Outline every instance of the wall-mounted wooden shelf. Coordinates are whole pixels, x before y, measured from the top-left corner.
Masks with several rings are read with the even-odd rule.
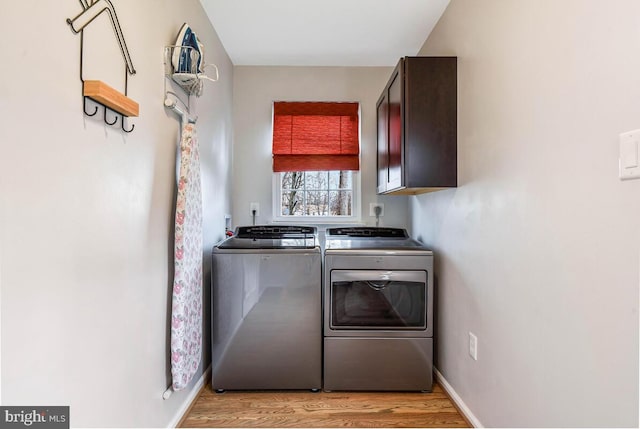
[[[127,117],[135,117],[139,116],[139,104],[135,101],[128,97],[101,81],[95,80],[86,80],[83,84],[83,95],[90,98],[99,103]]]

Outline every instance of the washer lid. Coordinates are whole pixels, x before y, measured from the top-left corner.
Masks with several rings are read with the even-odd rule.
[[[326,251],[343,250],[353,251],[362,250],[367,250],[367,254],[372,251],[379,251],[384,254],[394,250],[422,252],[431,252],[423,244],[416,240],[409,237],[405,229],[399,228],[354,227],[350,228],[331,228],[327,229],[325,247]]]
[[[284,225],[256,225],[237,227],[234,236],[226,240],[216,247],[223,249],[258,249],[313,248],[317,246],[317,228],[312,226]]]

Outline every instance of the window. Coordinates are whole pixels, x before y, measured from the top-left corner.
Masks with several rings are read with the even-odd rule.
[[[298,217],[344,221],[356,219],[356,203],[359,186],[358,174],[359,166],[359,103],[299,102],[275,102],[273,112],[274,215],[276,220],[285,220]]]
[[[276,173],[278,177],[279,209],[278,217],[283,216],[345,217],[352,217],[354,212],[354,191],[352,171],[344,170],[342,171],[301,171]]]

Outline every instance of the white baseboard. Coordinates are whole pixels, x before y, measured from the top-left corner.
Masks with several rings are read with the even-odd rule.
[[[204,372],[202,376],[194,386],[189,394],[185,399],[183,403],[176,413],[174,417],[167,427],[170,428],[176,428],[190,407],[192,403],[196,400],[199,393],[202,387],[210,377],[212,368],[210,364]]]
[[[482,424],[472,412],[453,388],[446,380],[442,374],[434,367],[434,373],[438,382],[443,388],[455,403],[466,419],[476,428],[485,428]]]

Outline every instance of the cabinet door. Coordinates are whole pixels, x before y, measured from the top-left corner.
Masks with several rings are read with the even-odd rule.
[[[404,75],[403,114],[404,122],[403,137],[404,141],[403,184],[406,188],[440,188],[457,186],[457,104],[457,77],[455,57],[410,57],[405,59],[403,71]]]
[[[384,193],[387,189],[389,167],[388,160],[388,128],[389,124],[388,117],[388,97],[385,88],[385,91],[379,99],[377,107],[377,169],[378,173],[377,188],[377,193]]]
[[[402,143],[403,139],[402,112],[402,76],[400,67],[397,67],[390,81],[388,92],[388,100],[389,110],[388,115],[389,125],[388,129],[389,133],[388,139],[389,143],[388,152],[388,179],[387,190],[391,190],[402,186]]]

